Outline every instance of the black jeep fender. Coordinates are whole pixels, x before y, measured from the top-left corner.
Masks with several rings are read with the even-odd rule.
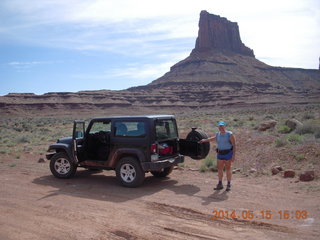
[[[73,160],[72,146],[71,146],[68,144],[61,143],[58,143],[50,145],[47,151],[49,153],[46,156],[47,160],[51,160],[51,158],[55,153],[60,152],[65,152],[71,160],[72,158]]]
[[[145,162],[146,160],[145,156],[141,150],[140,149],[130,148],[120,148],[116,150],[114,150],[116,151],[110,154],[111,160],[110,158],[108,166],[115,168],[117,164],[117,163],[121,158],[129,156],[136,158],[139,162],[140,163]]]

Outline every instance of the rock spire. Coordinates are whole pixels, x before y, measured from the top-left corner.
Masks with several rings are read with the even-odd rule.
[[[203,10],[200,14],[199,27],[198,37],[196,43],[194,51],[220,50],[225,50],[237,53],[248,56],[254,57],[253,50],[245,46],[242,42],[240,36],[238,24],[230,21],[225,18],[213,14],[209,14],[207,11]]]

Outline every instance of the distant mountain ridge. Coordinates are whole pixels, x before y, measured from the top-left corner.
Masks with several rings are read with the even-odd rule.
[[[241,40],[238,24],[216,15],[210,14],[205,11],[201,11],[200,15],[198,36],[195,45],[189,57],[172,66],[169,72],[147,85],[135,87],[120,91],[103,90],[97,91],[85,91],[73,93],[48,93],[43,95],[25,94],[10,94],[0,97],[0,113],[9,115],[14,114],[22,115],[30,113],[62,113],[66,111],[76,113],[105,112],[106,115],[114,113],[145,111],[166,111],[180,109],[191,109],[252,106],[276,104],[320,104],[320,70],[313,69],[272,67],[256,59],[253,50],[244,45]]]

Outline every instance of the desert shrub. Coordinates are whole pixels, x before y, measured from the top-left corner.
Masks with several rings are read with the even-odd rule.
[[[51,131],[47,128],[40,128],[39,131],[43,134],[49,133]]]
[[[291,132],[292,131],[288,126],[284,125],[280,125],[278,128],[278,132],[281,133],[286,134]]]
[[[16,141],[18,144],[23,143],[30,143],[30,140],[28,136],[22,136],[18,137]]]
[[[266,115],[264,118],[264,119],[269,120],[273,120],[275,118],[271,115]]]
[[[199,169],[200,172],[204,172],[208,170],[208,169],[205,165],[201,165]]]
[[[306,113],[305,115],[304,113],[303,119],[307,120],[312,119],[316,118],[315,117],[314,115],[310,113]]]
[[[282,138],[284,137],[280,138],[277,138],[275,141],[275,146],[278,147],[282,147],[286,145],[287,143],[287,142],[286,138]]]
[[[294,156],[297,161],[303,161],[301,160],[305,159],[305,155],[303,154],[298,154],[294,155]]]
[[[6,154],[7,152],[7,150],[5,149],[0,149],[0,154]]]
[[[300,135],[294,134],[293,135],[289,135],[287,138],[289,142],[294,144],[298,144],[302,143],[303,139],[304,138]]]
[[[240,127],[244,126],[244,121],[238,120],[232,125],[235,127]]]
[[[31,132],[33,130],[33,126],[31,124],[27,123],[23,123],[22,125],[22,129],[27,132]]]
[[[18,127],[13,127],[13,131],[14,130],[18,132],[22,132],[24,130],[22,128]]]
[[[178,163],[178,166],[182,168],[185,168],[186,166],[186,164],[184,163]]]
[[[311,123],[307,123],[303,125],[298,127],[296,130],[296,133],[300,135],[309,134],[317,134],[315,133],[320,132],[320,127]]]
[[[213,171],[217,171],[217,162],[215,158],[211,155],[207,156],[203,161],[202,165],[201,165],[199,170],[201,171],[199,172],[204,172],[208,170]]]
[[[316,139],[320,138],[320,129],[318,129],[315,133],[315,138],[318,138]]]

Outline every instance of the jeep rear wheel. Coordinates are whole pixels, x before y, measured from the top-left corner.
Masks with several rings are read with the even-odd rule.
[[[171,167],[164,168],[159,171],[151,171],[151,174],[156,177],[161,178],[168,176],[173,170],[174,166],[169,166]]]
[[[53,175],[58,178],[68,178],[73,177],[76,172],[77,166],[74,162],[70,160],[66,153],[62,152],[60,152],[55,154],[52,157],[50,163],[50,169]]]
[[[131,157],[123,157],[118,163],[116,169],[116,176],[123,186],[130,187],[137,187],[143,183],[145,177],[145,173],[136,159]]]

